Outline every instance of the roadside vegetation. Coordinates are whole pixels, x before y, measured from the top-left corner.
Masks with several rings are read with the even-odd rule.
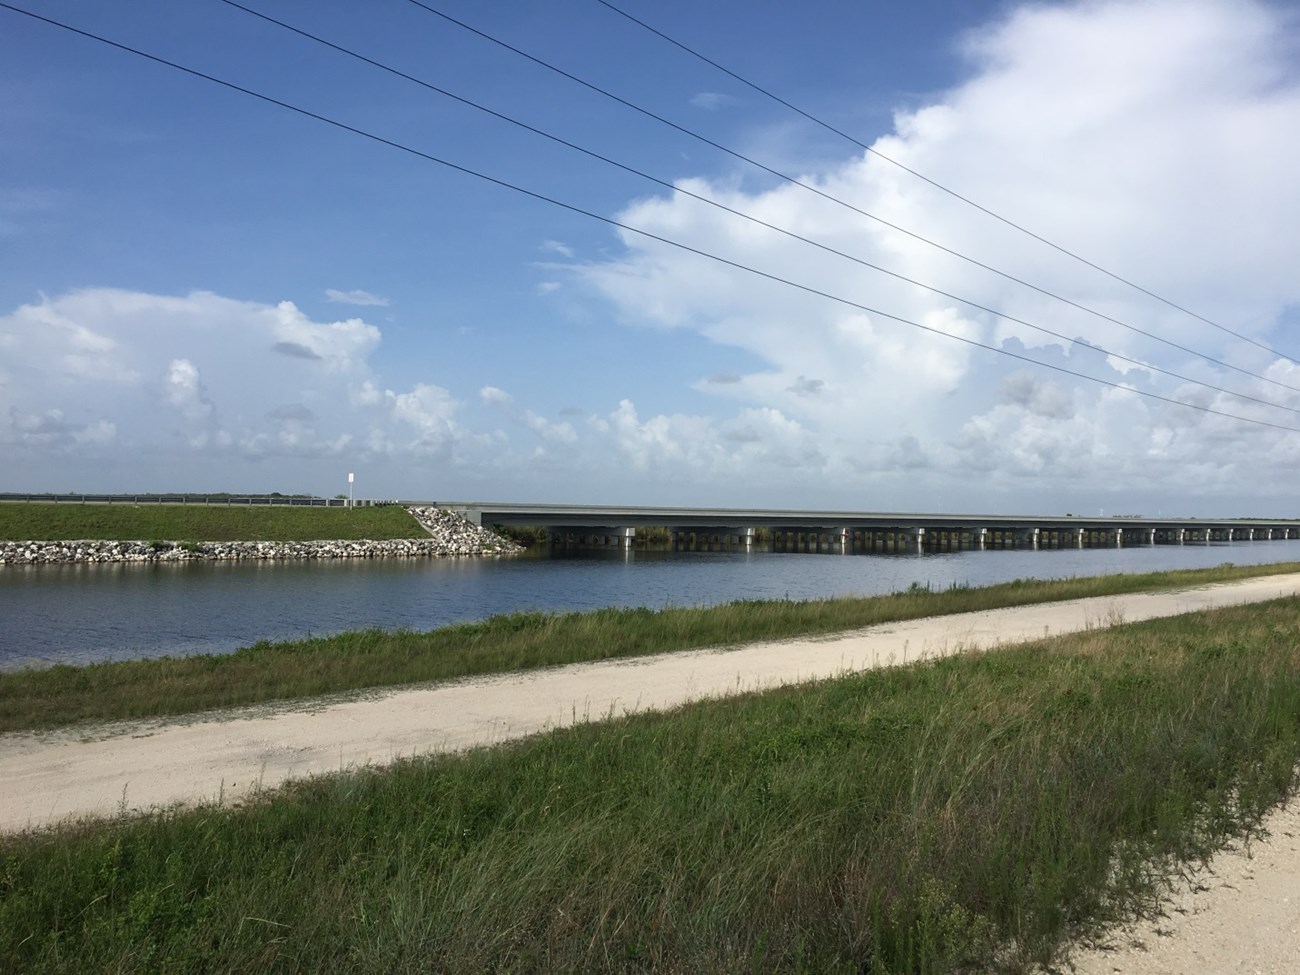
[[[935,593],[921,586],[887,596],[806,601],[741,601],[710,608],[608,609],[572,614],[517,613],[425,632],[368,630],[288,642],[261,642],[229,654],[127,661],[0,672],[0,732],[52,728],[86,722],[157,717],[360,690],[682,650],[822,634],[923,617],[1087,597],[1183,587],[1300,571],[1300,564],[1290,563],[1052,580],[1022,580],[981,588],[957,587]]]
[[[405,509],[397,505],[353,508],[189,504],[168,505],[16,503],[0,505],[0,541],[62,541],[77,540],[207,542],[248,541],[379,540],[429,537]]]
[[[311,779],[261,796],[242,808],[203,808],[0,838],[0,970],[32,972],[582,972],[1013,973],[1062,960],[1067,945],[1120,919],[1153,911],[1170,873],[1200,861],[1292,792],[1300,745],[1300,605],[1283,600],[1060,637],[1062,638],[547,733],[508,746]]]

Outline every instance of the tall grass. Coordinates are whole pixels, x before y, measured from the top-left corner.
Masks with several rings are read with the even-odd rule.
[[[370,630],[291,642],[261,642],[231,654],[65,666],[0,673],[0,732],[55,727],[89,721],[153,717],[356,690],[682,650],[834,632],[926,616],[1218,582],[1300,570],[1295,563],[1042,581],[1022,580],[981,588],[955,588],[935,593],[919,586],[887,596],[809,601],[743,601],[710,608],[609,609],[573,614],[518,613],[426,632]]]
[[[278,506],[128,505],[46,503],[0,504],[0,541],[128,540],[207,541],[250,541],[379,540],[428,537],[426,533],[401,506],[378,506],[352,509]]]
[[[37,972],[649,972],[947,973],[1026,970],[1031,964],[1057,962],[1070,939],[1119,918],[1152,909],[1168,869],[1201,858],[1289,793],[1300,750],[1300,606],[1281,601],[1141,624],[768,693],[697,704],[676,711],[572,728],[504,747],[309,780],[236,810],[208,808],[0,839],[0,970]]]

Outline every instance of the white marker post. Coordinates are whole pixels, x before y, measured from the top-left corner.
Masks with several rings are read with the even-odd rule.
[[[348,472],[349,496],[349,509],[354,508],[354,500],[353,496],[355,476],[353,472]]]

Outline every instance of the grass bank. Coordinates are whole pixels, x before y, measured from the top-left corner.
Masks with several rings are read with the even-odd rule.
[[[1300,570],[1300,564],[1290,563],[1041,581],[1023,580],[982,588],[958,588],[937,592],[916,588],[887,596],[809,601],[745,601],[710,608],[608,609],[578,614],[519,613],[426,632],[368,630],[291,642],[261,642],[231,654],[130,661],[0,673],[0,732],[57,727],[84,722],[162,716],[341,692],[681,650],[836,632],[907,619],[1069,599],[1208,584]]]
[[[213,542],[246,541],[379,540],[428,537],[426,533],[400,505],[348,509],[279,506],[161,505],[25,503],[0,505],[0,541],[68,541],[72,540]]]
[[[1023,972],[1031,964],[1058,961],[1068,940],[1124,916],[1150,909],[1170,868],[1200,859],[1288,794],[1300,752],[1300,606],[1285,600],[1062,637],[1030,646],[959,657],[547,734],[506,747],[309,780],[235,810],[203,809],[0,839],[0,969],[13,971],[146,972],[734,972],[879,973]]]

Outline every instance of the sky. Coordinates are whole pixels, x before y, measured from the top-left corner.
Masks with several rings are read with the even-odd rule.
[[[1090,0],[1060,3],[614,0],[612,5],[734,73],[728,75],[595,0],[479,3],[463,0],[241,0],[247,7],[407,75],[403,78],[218,0],[137,0],[129,4],[4,1],[298,108],[289,109],[0,8],[0,491],[345,493],[351,471],[357,498],[1009,513],[1300,517],[1300,12],[1290,3],[1243,0]]]

